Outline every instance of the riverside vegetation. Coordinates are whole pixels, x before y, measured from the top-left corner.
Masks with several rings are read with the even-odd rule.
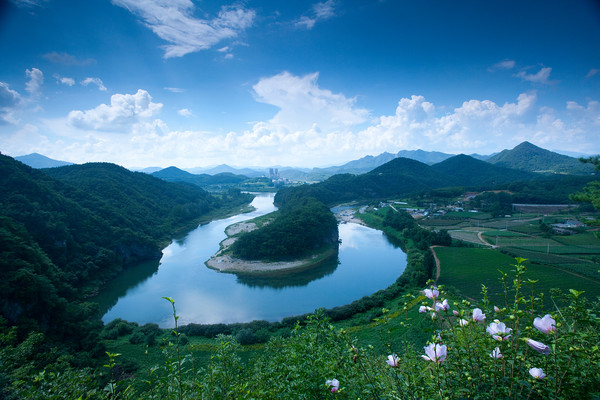
[[[536,293],[536,283],[525,272],[525,260],[519,259],[500,276],[504,300],[492,302],[485,286],[477,303],[425,283],[433,275],[434,263],[429,247],[434,244],[448,244],[448,233],[423,231],[402,213],[390,213],[379,223],[390,234],[401,239],[408,255],[408,264],[404,274],[389,288],[346,306],[285,320],[274,325],[283,334],[271,335],[273,326],[261,323],[261,340],[247,340],[252,325],[224,328],[230,335],[221,335],[215,327],[197,327],[208,336],[217,336],[209,343],[194,340],[192,327],[179,327],[175,299],[165,298],[173,307],[174,329],[167,335],[150,324],[139,327],[121,320],[106,326],[102,334],[106,337],[110,327],[116,337],[125,336],[147,356],[147,364],[134,368],[116,351],[105,348],[96,322],[91,318],[93,305],[71,300],[82,296],[88,286],[70,288],[58,285],[64,278],[62,264],[58,266],[31,237],[25,222],[14,222],[19,213],[4,218],[8,223],[2,235],[3,258],[8,266],[41,282],[36,286],[41,294],[72,294],[63,301],[54,297],[63,312],[49,325],[44,317],[52,314],[36,303],[46,298],[30,292],[26,297],[3,303],[3,312],[17,301],[38,306],[38,314],[31,314],[32,306],[24,308],[17,323],[3,318],[0,330],[0,384],[3,398],[61,399],[150,398],[165,399],[204,398],[208,399],[425,398],[597,398],[600,385],[599,320],[595,312],[599,302],[590,303],[577,291]],[[44,193],[50,188],[60,187],[62,197],[77,190],[40,176]],[[363,313],[372,313],[364,322],[352,323],[352,318]],[[209,356],[199,360],[195,355],[207,347]],[[17,171],[30,176],[35,174],[18,166]],[[552,298],[552,307],[547,307],[543,299]],[[78,202],[66,202],[77,211]],[[257,341],[265,345],[242,346]],[[61,343],[79,343],[68,348]],[[28,326],[23,316],[31,316]],[[56,201],[50,194],[44,200]],[[98,199],[85,199],[89,205]],[[104,359],[104,367],[95,361]],[[293,197],[302,198],[296,190]]]

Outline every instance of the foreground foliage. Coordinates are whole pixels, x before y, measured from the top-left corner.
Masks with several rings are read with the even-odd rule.
[[[272,338],[259,355],[245,363],[240,356],[242,348],[233,337],[221,335],[216,338],[216,347],[207,366],[193,366],[191,354],[195,348],[185,348],[178,326],[174,299],[166,298],[172,304],[175,324],[171,340],[163,343],[163,364],[149,365],[134,378],[126,378],[119,374],[119,355],[108,353],[108,361],[103,372],[69,368],[69,360],[59,360],[36,370],[43,353],[35,351],[39,338],[33,335],[20,345],[13,345],[10,331],[2,335],[1,365],[4,379],[13,382],[5,398],[160,399],[318,399],[327,398],[367,399],[448,399],[461,398],[494,399],[498,398],[591,399],[600,396],[600,319],[595,313],[599,303],[590,306],[577,290],[571,290],[566,294],[551,293],[555,308],[543,310],[542,295],[535,294],[535,282],[525,278],[524,259],[517,259],[511,280],[503,273],[504,301],[496,304],[489,303],[486,287],[482,291],[482,301],[477,304],[445,298],[444,289],[430,286],[419,295],[407,295],[400,301],[398,314],[385,311],[375,328],[379,330],[387,348],[386,353],[376,352],[374,347],[361,345],[350,333],[334,328],[321,310],[307,318],[303,325],[297,324],[290,338]],[[422,328],[429,330],[430,340],[426,343],[413,343],[404,336],[409,310],[419,307]],[[10,368],[18,357],[29,361],[16,371]]]

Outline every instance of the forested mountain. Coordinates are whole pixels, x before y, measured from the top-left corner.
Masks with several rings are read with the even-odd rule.
[[[488,159],[487,162],[500,166],[526,171],[535,172],[565,173],[574,174],[588,174],[594,171],[593,165],[580,163],[577,158],[570,157],[546,150],[525,141],[511,150],[504,150],[496,155]]]
[[[453,182],[457,186],[465,186],[469,187],[476,186],[492,186],[510,182],[530,180],[536,178],[535,174],[494,165],[484,161],[479,160],[467,155],[462,154],[450,158],[432,166],[432,168],[442,174],[450,175],[451,179],[449,182]]]
[[[365,174],[359,175],[342,174],[333,176],[325,181],[316,184],[282,189],[278,192],[275,198],[276,204],[283,205],[288,201],[306,196],[314,197],[328,205],[332,205],[346,201],[382,198],[412,194],[436,188],[447,186],[449,182],[453,182],[451,176],[440,172],[428,165],[417,161],[405,158],[395,158],[389,162]]]
[[[279,211],[276,218],[270,223],[256,230],[243,234],[232,246],[232,251],[236,257],[249,260],[262,260],[277,261],[300,258],[325,246],[337,245],[339,236],[336,218],[324,204],[312,198],[308,197],[295,202],[291,202]]]
[[[543,181],[545,186],[560,189],[560,185],[555,185],[552,180],[560,178],[498,166],[464,155],[457,155],[432,166],[406,158],[396,158],[370,172],[360,175],[341,174],[335,175],[324,181],[316,184],[281,189],[277,194],[275,200],[277,205],[283,205],[288,201],[306,196],[312,196],[329,205],[347,201],[357,200],[380,199],[425,193],[435,189],[455,187],[474,190],[495,188],[499,185],[506,187],[510,184],[520,183],[519,187],[527,189],[527,193],[519,198],[544,199],[543,194],[534,188]],[[561,190],[548,193],[546,201],[560,199],[564,201],[569,199]],[[590,176],[578,183],[579,190]],[[535,182],[528,185],[525,182]]]
[[[425,163],[430,165],[438,163],[443,161],[453,156],[453,154],[449,154],[441,152],[433,151],[425,151],[420,149],[418,150],[405,150],[399,151],[396,155],[396,157],[401,157],[408,158]]]
[[[72,163],[63,161],[55,160],[40,154],[36,153],[32,153],[27,155],[15,157],[16,160],[21,162],[33,168],[51,168],[69,165],[72,165]]]
[[[248,179],[249,178],[243,175],[238,175],[228,172],[224,172],[213,175],[205,174],[193,174],[172,166],[152,173],[151,175],[166,181],[173,182],[185,182],[194,184],[203,187],[215,185],[227,185],[238,184]]]
[[[160,257],[160,249],[177,231],[188,227],[209,211],[224,205],[224,200],[212,196],[198,186],[166,182],[143,173],[135,173],[113,164],[96,163],[38,170],[29,167],[3,154],[0,158],[0,286],[0,311],[3,317],[23,330],[40,329],[58,337],[69,334],[71,318],[80,318],[93,312],[89,307],[79,305],[78,301],[121,271],[128,263]],[[249,197],[232,191],[226,198],[231,203],[249,202]]]

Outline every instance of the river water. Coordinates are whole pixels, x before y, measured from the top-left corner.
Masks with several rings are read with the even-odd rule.
[[[257,194],[252,204],[257,209],[253,212],[239,215],[200,226],[181,239],[175,240],[163,250],[161,261],[144,263],[129,268],[105,288],[95,299],[100,305],[104,323],[118,318],[142,324],[150,322],[168,328],[173,326],[172,306],[161,297],[174,298],[180,325],[191,323],[228,323],[258,320],[278,321],[285,317],[309,313],[321,307],[329,308],[346,304],[389,286],[402,274],[406,265],[406,254],[398,247],[390,243],[382,232],[352,223],[343,223],[338,226],[341,240],[338,257],[309,270],[271,277],[251,277],[219,272],[206,267],[205,263],[219,248],[219,243],[226,238],[225,229],[229,225],[256,217],[274,211],[273,200],[274,194]]]

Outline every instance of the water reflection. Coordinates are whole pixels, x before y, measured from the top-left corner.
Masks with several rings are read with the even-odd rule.
[[[311,282],[325,277],[334,273],[339,264],[338,251],[336,254],[316,266],[312,266],[306,269],[280,272],[274,272],[266,274],[237,274],[237,282],[250,287],[257,287],[262,288],[267,287],[277,289],[302,286],[306,286]]]
[[[276,276],[240,276],[220,272],[207,268],[204,263],[219,249],[219,243],[226,238],[225,228],[232,224],[274,211],[273,194],[261,194],[253,201],[256,211],[203,225],[188,234],[185,238],[174,241],[164,250],[161,261],[134,267],[126,271],[97,297],[105,314],[102,319],[106,323],[118,318],[142,324],[152,322],[166,329],[173,326],[171,305],[161,297],[166,296],[174,298],[180,323],[227,323],[257,320],[276,321],[285,317],[309,313],[320,307],[329,308],[346,304],[390,285],[400,276],[406,265],[406,255],[383,236],[382,232],[352,223],[339,225],[341,242],[337,256],[311,269]]]
[[[94,299],[100,306],[100,312],[102,315],[118,303],[119,298],[123,297],[131,290],[141,285],[153,276],[158,272],[160,262],[157,260],[145,262],[131,266],[122,271],[117,278],[108,283],[98,295]]]

